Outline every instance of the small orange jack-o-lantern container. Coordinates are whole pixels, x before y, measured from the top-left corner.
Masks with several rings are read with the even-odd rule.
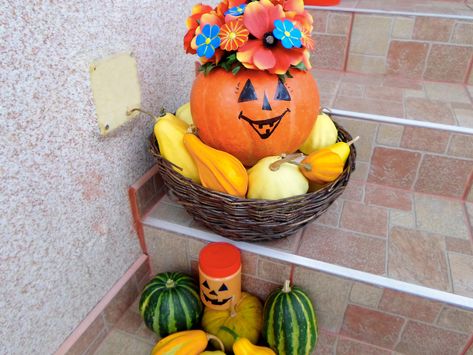
[[[225,310],[230,308],[233,301],[236,305],[240,299],[241,295],[241,257],[239,249],[228,243],[210,243],[200,251],[199,260],[199,270],[200,296],[204,305],[215,310]]]

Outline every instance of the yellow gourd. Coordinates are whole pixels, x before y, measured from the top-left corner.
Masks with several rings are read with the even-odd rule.
[[[236,305],[232,305],[231,309],[225,310],[216,310],[205,307],[202,322],[203,329],[209,333],[214,335],[220,339],[224,345],[225,351],[230,352],[236,339],[227,331],[223,328],[228,328],[239,336],[246,338],[253,343],[257,342],[261,332],[263,323],[263,308],[260,300],[256,297],[246,292],[242,292],[240,301]]]
[[[188,102],[180,106],[176,111],[176,117],[182,120],[188,124],[190,125],[193,124],[192,114],[191,113],[190,102]]]
[[[278,163],[286,161],[279,156],[271,156],[262,159],[248,171],[249,181],[248,198],[255,199],[263,199],[272,200],[281,199],[304,194],[308,191],[309,185],[307,180],[301,172],[298,167],[288,162],[281,164]],[[278,165],[276,169],[271,168],[274,164]]]
[[[350,141],[346,143],[344,142],[339,142],[335,144],[331,145],[326,148],[335,153],[339,155],[343,162],[346,162],[350,153],[350,146],[357,141],[360,137],[358,135],[357,137]]]
[[[304,143],[300,146],[299,150],[307,155],[319,149],[321,149],[336,143],[338,136],[338,131],[335,125],[329,116],[324,113],[318,115],[313,127],[308,137]]]
[[[199,354],[201,355],[226,355],[226,353],[222,351],[205,351],[201,353]]]
[[[308,179],[320,183],[331,182],[337,179],[342,174],[344,167],[344,163],[339,155],[327,149],[322,149],[312,153],[308,156],[300,163],[299,167],[302,173]]]
[[[159,145],[160,152],[163,157],[174,165],[175,165],[174,170],[197,183],[200,183],[200,180],[197,167],[193,159],[184,146],[183,138],[188,129],[188,125],[174,116],[173,114],[168,113],[163,116],[158,118],[154,128],[154,132]]]
[[[200,179],[203,186],[209,189],[240,197],[245,197],[248,187],[248,175],[246,169],[238,159],[228,153],[210,147],[203,143],[198,137],[191,133],[184,134],[183,142],[188,151],[196,163]]]
[[[204,351],[210,339],[217,341],[221,349],[223,349],[223,345],[219,339],[212,335],[208,334],[201,330],[188,330],[174,333],[160,340],[153,349],[151,355],[197,355]]]

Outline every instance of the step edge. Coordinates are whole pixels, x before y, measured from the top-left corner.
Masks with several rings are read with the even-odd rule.
[[[421,12],[390,10],[369,9],[363,8],[344,7],[328,6],[322,6],[306,5],[305,8],[314,10],[318,10],[340,12],[347,12],[369,14],[391,15],[398,16],[409,16],[432,17],[439,18],[471,21],[473,20],[473,16],[464,15],[448,14],[437,13]]]
[[[471,298],[423,286],[417,285],[362,271],[352,269],[342,266],[320,261],[259,245],[246,242],[238,242],[221,236],[217,234],[186,226],[181,225],[154,217],[148,216],[143,219],[143,225],[148,227],[160,229],[199,239],[208,242],[227,242],[233,244],[241,250],[282,261],[314,270],[324,272],[332,275],[402,292],[466,309],[473,310],[473,298]]]
[[[473,135],[473,128],[453,125],[444,124],[426,121],[388,116],[343,110],[333,108],[322,110],[335,116],[360,119],[370,121],[399,125],[438,130],[449,132],[469,135]]]

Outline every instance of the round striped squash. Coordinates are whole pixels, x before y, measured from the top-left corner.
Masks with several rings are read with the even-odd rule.
[[[199,295],[198,287],[193,278],[185,274],[177,272],[167,272],[158,274],[144,287],[139,304],[139,310],[147,327],[162,337],[178,331],[187,330],[194,328],[200,323],[203,307]]]
[[[290,287],[290,281],[285,281],[284,286],[272,292],[266,301],[264,307],[263,315],[264,319],[263,326],[263,337],[271,347],[280,355],[306,355],[311,354],[315,346],[317,339],[317,321],[313,305],[306,293],[296,286]]]

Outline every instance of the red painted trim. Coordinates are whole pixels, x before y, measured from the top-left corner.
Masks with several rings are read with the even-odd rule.
[[[142,251],[146,255],[148,255],[147,247],[145,242],[143,226],[137,202],[137,198],[136,194],[137,190],[132,186],[128,189],[130,204],[134,225]]]
[[[464,349],[463,350],[460,355],[466,355],[469,349],[472,348],[473,344],[473,334],[472,334]]]
[[[351,43],[352,34],[354,22],[354,17],[355,15],[352,11],[351,16],[349,31],[347,37],[347,46],[346,46],[344,62],[343,71],[346,72],[348,63],[349,55],[349,51]]]
[[[465,85],[468,85],[468,83],[471,73],[473,69],[473,54],[472,57],[471,57],[468,69],[466,73],[466,76],[464,82]]]
[[[471,172],[466,184],[464,192],[461,198],[464,202],[466,201],[472,187],[473,183],[473,172]]]

